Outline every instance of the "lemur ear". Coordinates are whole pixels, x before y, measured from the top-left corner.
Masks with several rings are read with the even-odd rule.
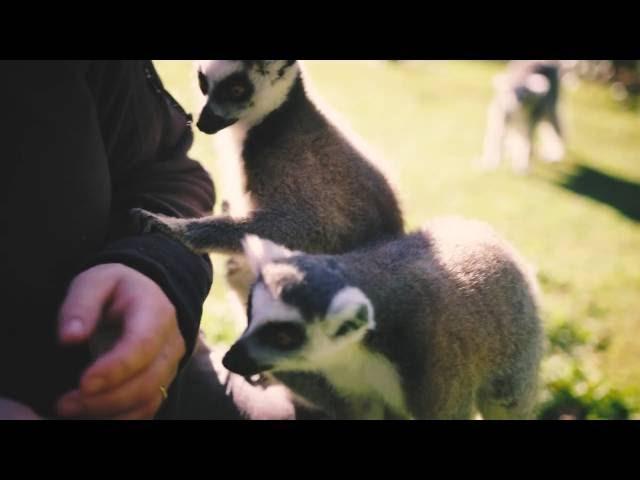
[[[278,77],[282,77],[287,69],[288,69],[297,62],[295,61],[297,60],[285,60],[283,66],[279,68],[278,73]]]
[[[336,294],[332,300],[327,312],[328,316],[339,319],[344,322],[344,328],[341,326],[338,332],[342,330],[342,334],[355,329],[359,329],[364,327],[370,330],[375,328],[374,309],[372,303],[364,293],[359,289],[355,287],[345,287]]]
[[[244,60],[243,62],[250,68],[255,67],[261,74],[266,75],[272,73],[271,68],[274,67],[278,68],[277,73],[280,78],[284,73],[284,71],[296,63],[296,60]]]
[[[290,250],[269,240],[261,238],[255,235],[246,235],[242,241],[244,253],[254,274],[258,275],[263,266],[276,260],[287,258],[293,256],[296,252]]]
[[[360,330],[364,328],[369,328],[369,310],[368,306],[363,304],[359,306],[355,312],[355,314],[344,319],[334,334],[334,337],[340,337],[346,335],[350,332]]]
[[[265,75],[268,73],[268,69],[269,65],[274,61],[270,60],[242,60],[248,69],[256,68],[260,74]]]

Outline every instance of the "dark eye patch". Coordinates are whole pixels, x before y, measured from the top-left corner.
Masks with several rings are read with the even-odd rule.
[[[203,72],[199,70],[198,73],[198,77],[199,87],[203,95],[208,95],[208,88],[209,90],[208,84],[208,80],[206,76]]]
[[[214,100],[222,103],[227,102],[240,103],[248,101],[253,96],[254,88],[252,83],[245,72],[237,72],[224,79],[216,85],[212,93]]]
[[[291,351],[301,347],[306,339],[306,335],[302,326],[294,323],[284,322],[277,322],[268,324],[258,330],[255,334],[262,344],[277,350]]]

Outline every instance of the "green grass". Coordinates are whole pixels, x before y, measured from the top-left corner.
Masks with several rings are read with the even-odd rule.
[[[398,64],[362,61],[316,61],[305,63],[310,78],[322,99],[348,122],[355,132],[382,155],[400,192],[409,227],[416,227],[434,215],[459,214],[484,220],[492,224],[537,267],[542,290],[543,316],[547,330],[562,334],[564,326],[587,332],[599,343],[607,344],[592,355],[605,380],[637,402],[640,397],[640,220],[640,115],[615,103],[606,87],[585,83],[565,92],[564,103],[569,151],[564,163],[551,165],[537,162],[529,177],[515,176],[506,165],[491,173],[481,173],[473,168],[473,160],[480,154],[485,126],[485,112],[492,93],[491,78],[504,67],[500,62],[446,61]],[[236,333],[227,299],[221,258],[213,257],[218,275],[205,309],[203,325],[210,341],[230,342]],[[197,114],[200,101],[191,62],[163,61],[155,62],[169,91],[189,110]],[[221,178],[210,138],[198,132],[192,154],[209,169],[215,180]]]

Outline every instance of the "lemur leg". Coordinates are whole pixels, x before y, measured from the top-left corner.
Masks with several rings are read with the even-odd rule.
[[[553,108],[549,115],[549,121],[553,127],[557,135],[560,140],[564,141],[564,128],[562,120],[557,107]]]
[[[537,374],[535,368],[525,365],[514,373],[501,377],[495,378],[479,389],[477,397],[477,405],[483,419],[488,420],[511,419],[515,420],[522,419],[533,419],[537,395]]]
[[[472,379],[473,374],[471,370],[458,368],[456,361],[449,364],[439,364],[437,370],[428,374],[429,381],[420,403],[420,410],[416,416],[424,420],[469,420],[473,418],[475,413],[476,395],[474,383]]]
[[[494,101],[488,109],[487,120],[487,129],[484,140],[483,153],[481,160],[481,168],[486,169],[494,169],[499,166],[501,159],[506,126],[506,113],[499,103]]]
[[[227,259],[226,266],[226,278],[229,285],[243,304],[246,310],[246,305],[249,294],[250,288],[255,280],[255,276],[243,254],[234,254]]]
[[[523,397],[507,401],[503,399],[486,396],[480,397],[478,403],[478,407],[484,420],[525,420],[534,418],[533,412],[535,408],[535,395],[524,395]]]
[[[512,165],[514,171],[519,174],[526,174],[529,170],[532,152],[532,144],[533,126],[530,121],[526,112],[521,110],[514,115],[510,141],[510,146]]]
[[[540,148],[540,155],[546,162],[553,163],[561,161],[564,156],[565,152],[563,141],[552,124],[545,122],[540,125],[540,137],[541,141]]]
[[[565,154],[565,150],[562,127],[556,110],[549,114],[547,120],[540,125],[541,129],[541,155],[544,160],[548,162],[557,162],[561,161]]]
[[[234,291],[237,298],[243,306],[243,317],[246,310],[250,287],[255,280],[255,276],[250,267],[244,254],[233,254],[228,257],[226,264],[226,280],[232,291]],[[221,203],[221,215],[231,218],[231,212],[230,203],[226,200]]]
[[[234,220],[226,216],[191,219],[176,218],[154,213],[141,209],[136,208],[131,211],[139,229],[143,233],[160,232],[179,241],[195,252],[200,254],[213,252],[234,253],[241,251],[241,240],[247,232],[242,223]]]
[[[142,209],[133,209],[131,212],[140,230],[145,233],[156,231],[163,233],[178,240],[195,252],[200,254],[213,252],[230,254],[243,252],[241,242],[247,234],[254,234],[291,248],[299,248],[294,244],[311,245],[318,242],[321,233],[313,221],[301,215],[297,216],[291,213],[264,210],[252,213],[248,218],[235,219],[228,216],[215,216],[193,219],[181,219],[152,213]]]

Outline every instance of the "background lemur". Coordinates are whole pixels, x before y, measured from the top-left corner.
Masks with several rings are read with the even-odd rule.
[[[146,230],[157,229],[174,236],[197,252],[237,253],[242,251],[241,240],[247,234],[255,234],[291,248],[313,253],[338,253],[403,232],[403,220],[395,194],[383,175],[316,106],[306,93],[299,65],[293,60],[222,60],[200,62],[198,75],[200,87],[207,100],[197,123],[199,129],[208,134],[227,128],[243,165],[244,186],[249,202],[249,212],[241,218],[224,215],[192,220],[173,219],[138,210],[134,214]],[[245,278],[237,283],[244,284],[247,295],[250,282]]]
[[[503,147],[506,145],[511,157],[513,169],[523,174],[529,168],[534,142],[534,136],[540,129],[541,139],[541,154],[546,161],[560,161],[565,153],[558,109],[560,90],[560,63],[551,61],[512,61],[504,74],[499,75],[494,81],[495,95],[488,110],[487,121],[487,131],[485,136],[482,166],[490,169],[498,167],[502,157]]]
[[[250,324],[222,361],[228,370],[247,376],[267,371],[304,399],[321,407],[334,418],[471,419],[476,407],[484,418],[529,418],[534,405],[543,335],[535,304],[535,283],[515,251],[483,223],[455,218],[433,220],[420,231],[401,238],[341,255],[307,255],[252,236],[245,241],[246,255],[258,278],[251,291],[248,312]],[[320,375],[326,385],[301,381],[306,372]]]

